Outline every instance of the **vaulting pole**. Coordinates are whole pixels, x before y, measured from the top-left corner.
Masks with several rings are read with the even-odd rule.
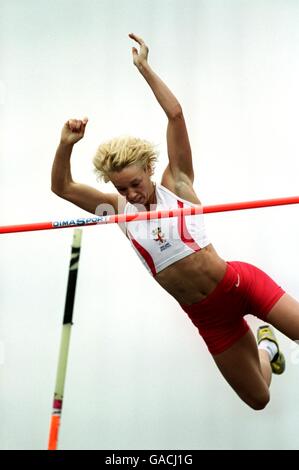
[[[72,323],[77,277],[80,254],[82,230],[80,229],[75,229],[74,231],[72,244],[66,297],[61,338],[56,380],[50,428],[48,446],[48,450],[57,450],[59,430],[63,401],[65,379],[66,375],[68,354],[70,339]]]

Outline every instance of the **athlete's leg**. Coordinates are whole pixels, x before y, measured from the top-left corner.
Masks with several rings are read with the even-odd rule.
[[[215,362],[217,366],[226,380],[244,402],[255,410],[259,410],[265,408],[270,399],[269,386],[271,379],[271,370],[269,357],[266,351],[258,351],[256,340],[251,330],[247,330],[249,331],[243,336],[227,350],[219,354],[213,356]]]
[[[299,302],[292,297],[288,294],[284,294],[276,303],[267,316],[266,321],[273,325],[277,329],[288,337],[293,340],[299,340]]]
[[[258,352],[262,374],[262,375],[268,387],[270,386],[272,377],[272,371],[271,367],[270,358],[268,352],[262,349],[258,349]]]

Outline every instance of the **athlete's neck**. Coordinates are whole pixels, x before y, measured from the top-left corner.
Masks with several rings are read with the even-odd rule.
[[[150,207],[157,204],[156,191],[156,183],[153,182],[152,185],[152,192],[151,192],[148,200],[145,206],[148,211],[152,208]]]

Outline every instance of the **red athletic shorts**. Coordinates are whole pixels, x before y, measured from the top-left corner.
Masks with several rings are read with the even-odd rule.
[[[213,291],[203,300],[191,305],[180,304],[199,331],[212,355],[216,355],[224,351],[230,347],[248,331],[249,327],[247,323],[243,317],[249,313],[265,321],[268,313],[285,292],[282,288],[275,283],[268,275],[253,265],[242,262],[234,261],[227,263],[227,269],[223,279],[219,283]]]

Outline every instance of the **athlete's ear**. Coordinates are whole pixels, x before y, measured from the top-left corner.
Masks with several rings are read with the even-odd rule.
[[[152,176],[153,174],[153,170],[151,164],[148,164],[144,169],[145,172],[148,173],[149,176]]]

